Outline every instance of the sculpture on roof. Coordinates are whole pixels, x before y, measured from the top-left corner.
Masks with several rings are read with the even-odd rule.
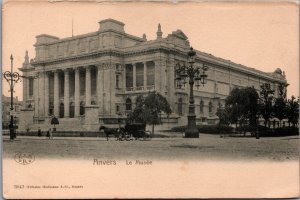
[[[158,24],[157,37],[157,39],[162,39],[162,36],[163,32],[161,30],[161,26],[162,25]]]

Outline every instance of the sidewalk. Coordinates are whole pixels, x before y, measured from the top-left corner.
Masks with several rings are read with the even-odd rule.
[[[105,137],[54,137],[51,140],[64,140],[89,141],[107,141],[107,138]],[[50,142],[50,139],[47,137],[41,136],[43,137],[33,136],[17,136],[17,138],[13,141],[30,140],[49,140]],[[185,138],[175,137],[155,137],[150,139],[152,141],[172,140],[176,140],[183,139]],[[9,136],[2,136],[4,142],[5,141],[10,140]],[[117,141],[116,138],[112,137],[109,137],[109,141]],[[119,142],[125,142],[128,140],[123,140]],[[149,141],[149,139],[145,139],[144,141]],[[128,142],[132,141],[136,141],[134,140],[129,140]],[[141,141],[143,141],[143,140],[141,138]],[[137,141],[139,141],[138,139]]]

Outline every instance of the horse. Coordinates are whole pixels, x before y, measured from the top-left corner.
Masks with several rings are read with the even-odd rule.
[[[104,130],[104,132],[106,135],[107,140],[108,142],[109,135],[114,135],[114,137],[117,137],[117,141],[119,139],[120,131],[118,128],[108,128],[104,126],[100,126],[99,131]]]

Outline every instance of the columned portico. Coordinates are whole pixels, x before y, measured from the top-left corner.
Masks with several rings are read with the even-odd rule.
[[[64,116],[65,118],[69,118],[70,114],[70,107],[69,102],[70,104],[69,95],[70,97],[69,92],[69,71],[70,70],[66,69],[64,71]]]

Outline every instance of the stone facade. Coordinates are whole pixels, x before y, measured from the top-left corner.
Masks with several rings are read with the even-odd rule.
[[[145,33],[142,37],[131,36],[125,32],[123,23],[112,19],[107,19],[99,22],[99,31],[63,39],[45,34],[36,36],[35,48],[36,52],[35,58],[30,61],[27,53],[21,70],[25,76],[32,76],[23,82],[23,96],[25,108],[34,108],[34,124],[49,124],[49,117],[54,115],[59,117],[62,122],[73,124],[78,122],[89,130],[96,124],[117,124],[119,117],[125,117],[134,108],[136,97],[154,90],[165,96],[169,102],[173,112],[168,120],[163,120],[177,125],[185,124],[188,110],[188,84],[181,88],[177,88],[175,82],[175,64],[180,63],[186,63],[187,55],[190,45],[187,37],[180,29],[164,37],[160,25],[158,25],[157,36],[155,40],[147,41]],[[278,69],[271,73],[262,72],[197,50],[196,65],[200,66],[204,64],[209,66],[207,84],[194,89],[196,112],[198,123],[214,123],[217,118],[215,114],[218,107],[224,105],[224,101],[232,88],[237,87],[254,86],[258,91],[261,84],[267,82],[271,84],[277,96],[278,83],[286,82],[284,72]],[[34,80],[34,76],[39,77]]]

